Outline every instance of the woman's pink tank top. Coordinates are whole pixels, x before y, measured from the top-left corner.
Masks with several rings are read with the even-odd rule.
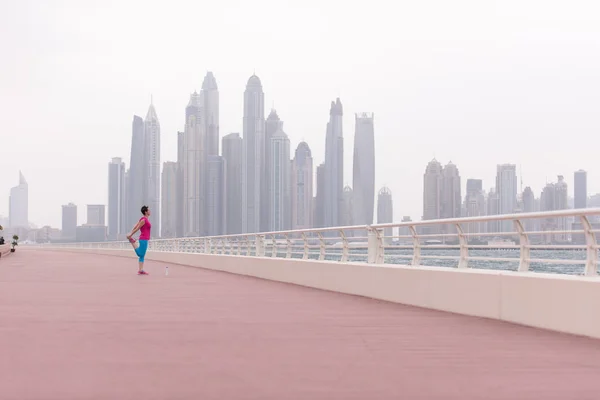
[[[139,221],[144,220],[145,223],[141,226],[140,231],[140,235],[139,240],[150,240],[151,224],[147,217],[143,216]]]

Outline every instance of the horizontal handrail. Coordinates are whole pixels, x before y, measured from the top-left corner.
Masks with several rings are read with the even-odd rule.
[[[350,262],[363,262],[366,256],[368,264],[394,264],[400,259],[411,259],[410,265],[419,266],[424,259],[433,265],[452,266],[465,268],[503,268],[497,263],[518,262],[517,271],[580,273],[590,276],[597,275],[598,257],[598,243],[589,217],[600,217],[600,208],[584,209],[431,220],[422,221],[293,230],[258,233],[235,234],[207,237],[190,237],[167,239],[154,239],[150,241],[150,251],[178,252],[241,256],[295,258]],[[131,246],[127,241],[114,242],[74,243],[49,244],[44,246],[68,248],[126,249]],[[475,232],[468,230],[469,224],[512,221],[515,231],[509,232],[505,224],[500,232]],[[562,219],[561,224],[547,224],[556,228],[552,230],[524,230],[529,222],[537,218],[545,222]],[[508,237],[514,239],[481,243],[481,237]],[[569,230],[566,223],[567,218],[575,219],[578,223],[577,229]],[[502,255],[504,251],[519,251],[519,257],[507,258]],[[419,232],[421,227],[426,229],[437,225],[447,226],[436,231]],[[406,229],[406,235],[394,235],[393,229]],[[583,271],[573,270],[570,265],[584,264]],[[541,239],[550,243],[532,243],[532,239]],[[458,260],[457,266],[448,264],[446,260]],[[539,254],[532,258],[532,251],[550,256],[546,258]],[[582,251],[585,251],[585,258],[581,258]],[[489,256],[480,253],[490,251]],[[559,265],[558,269],[548,267]],[[405,241],[393,241],[400,238]],[[436,251],[441,254],[430,254]]]

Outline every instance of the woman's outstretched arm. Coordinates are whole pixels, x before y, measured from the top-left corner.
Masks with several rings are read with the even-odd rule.
[[[128,239],[132,237],[145,223],[145,222],[143,219],[139,221],[138,222],[134,227],[130,233],[126,236]]]

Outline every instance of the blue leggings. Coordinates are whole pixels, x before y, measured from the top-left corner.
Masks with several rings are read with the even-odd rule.
[[[135,251],[139,258],[139,262],[144,262],[144,260],[148,247],[148,240],[139,240],[139,246]]]

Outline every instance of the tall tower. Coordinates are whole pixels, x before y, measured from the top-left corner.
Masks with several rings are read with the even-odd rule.
[[[183,211],[183,236],[190,237],[203,236],[205,204],[204,191],[206,172],[206,153],[205,148],[206,144],[205,125],[203,118],[202,101],[202,97],[195,92],[190,97],[189,103],[186,108],[186,122],[183,136],[182,151],[182,173]]]
[[[203,81],[201,93],[204,115],[204,120],[207,144],[206,149],[207,156],[219,156],[219,93],[217,83],[213,73],[208,71]]]
[[[587,207],[587,172],[583,170],[579,170],[574,173],[574,208],[578,209]]]
[[[184,237],[184,194],[183,175],[184,153],[185,155],[184,143],[185,133],[177,131],[177,141],[178,145],[177,150],[177,172],[176,195],[176,237]]]
[[[151,103],[144,122],[147,175],[147,186],[145,196],[145,201],[150,209],[152,214],[151,218],[156,228],[156,234],[158,237],[160,230],[160,172],[160,124],[153,104]]]
[[[292,165],[292,180],[291,184],[292,188],[292,229],[295,230],[312,228],[313,210],[313,161],[310,148],[306,142],[301,142],[296,149]]]
[[[392,194],[389,188],[384,187],[378,192],[377,213],[377,224],[388,223],[393,223],[393,207]],[[393,228],[384,228],[384,235],[386,244],[390,244],[392,242]]]
[[[29,228],[28,213],[28,184],[20,170],[19,172],[19,185],[11,188],[9,202],[9,224],[11,228],[19,227],[20,228]]]
[[[205,188],[206,192],[206,212],[205,216],[206,226],[206,235],[211,236],[216,236],[225,234],[226,222],[226,206],[225,202],[226,196],[226,182],[225,173],[226,163],[223,157],[216,155],[210,155],[207,160],[207,176]]]
[[[117,240],[122,239],[127,232],[127,222],[125,218],[126,211],[125,208],[125,164],[121,158],[116,157],[112,159],[108,166],[108,236],[109,240]]]
[[[523,205],[523,212],[530,213],[535,211],[535,197],[531,187],[527,186],[523,191],[522,197]],[[536,226],[537,220],[528,219],[523,221],[525,225],[524,227],[526,231],[532,231],[536,230]]]
[[[423,220],[432,220],[441,218],[442,175],[442,166],[437,160],[433,159],[427,166],[424,176],[423,210]]]
[[[442,187],[441,210],[441,218],[457,218],[461,216],[461,186],[460,175],[457,167],[451,161],[442,169]]]
[[[343,189],[342,196],[342,200],[340,210],[341,215],[340,216],[339,226],[351,226],[356,225],[354,221],[354,192],[352,188],[347,184]],[[345,235],[353,236],[353,232],[349,232]]]
[[[325,185],[326,180],[325,173],[326,171],[324,162],[317,167],[316,172],[316,184],[317,190],[316,195],[314,200],[313,217],[313,224],[315,228],[319,228],[324,227],[325,199]]]
[[[467,179],[466,188],[465,205],[466,217],[477,217],[486,215],[485,200],[483,189],[483,184],[481,179]],[[476,223],[469,223],[464,225],[463,228],[467,233],[483,233],[485,230],[486,222],[478,222]]]
[[[74,203],[70,203],[67,205],[62,205],[62,224],[61,239],[68,241],[75,241],[76,237],[77,219],[77,207]]]
[[[265,171],[264,148],[265,144],[264,95],[261,82],[257,75],[252,75],[248,80],[244,96],[243,137],[243,170],[242,193],[242,232],[247,233],[254,233],[260,231],[261,211],[261,192],[265,192]]]
[[[172,238],[176,237],[177,229],[177,219],[178,209],[177,204],[178,164],[175,162],[163,162],[162,179],[162,196],[161,200],[162,204],[162,211],[161,238]]]
[[[324,202],[323,223],[324,227],[332,227],[339,226],[342,214],[343,196],[343,123],[343,105],[338,97],[336,101],[331,103],[330,112],[330,119],[327,125],[325,153],[325,169]]]
[[[496,193],[498,197],[498,214],[510,214],[514,213],[517,205],[517,184],[516,165],[512,164],[503,164],[497,166],[496,189]],[[512,232],[514,229],[512,221],[509,220],[500,222],[500,230],[504,232]]]
[[[140,209],[144,205],[146,188],[147,184],[146,177],[147,172],[144,126],[144,120],[140,117],[134,114],[132,124],[132,135],[130,159],[129,170],[127,176],[127,226],[132,227],[136,224],[141,216]]]
[[[271,190],[272,192],[270,177],[272,173],[272,152],[271,139],[278,130],[281,121],[276,111],[272,109],[265,123],[265,140],[264,153],[265,171],[264,176],[267,177],[262,185],[261,200],[261,216],[260,231],[265,232],[270,229],[270,218],[272,211],[270,201],[271,203]]]
[[[374,211],[375,187],[375,157],[374,134],[374,117],[372,113],[355,114],[355,133],[353,163],[353,210],[354,214],[353,223],[359,225],[369,225],[373,223]]]
[[[291,229],[291,209],[290,176],[290,143],[287,135],[283,130],[283,123],[279,122],[278,130],[271,136],[270,145],[271,160],[269,181],[270,197],[269,231],[278,231]]]
[[[225,199],[226,229],[226,234],[238,234],[242,233],[242,177],[243,165],[242,161],[243,147],[243,140],[238,133],[232,133],[223,137],[222,144],[223,156],[225,163],[225,189],[226,195]]]

